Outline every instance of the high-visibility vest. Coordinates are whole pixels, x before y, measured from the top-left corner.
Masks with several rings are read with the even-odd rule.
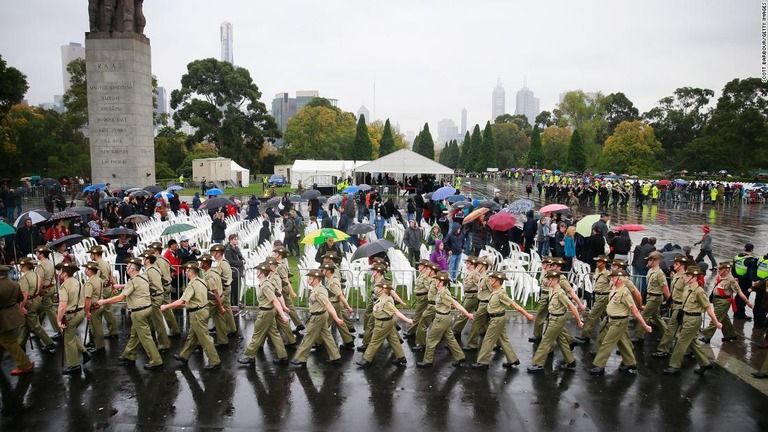
[[[734,271],[737,276],[743,276],[747,274],[748,269],[745,263],[745,261],[748,255],[739,254],[734,257],[733,260],[734,267]]]
[[[758,260],[757,272],[756,273],[758,278],[760,279],[764,279],[768,278],[768,259],[764,257],[763,257]]]

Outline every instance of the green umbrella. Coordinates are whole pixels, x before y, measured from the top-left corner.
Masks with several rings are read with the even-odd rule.
[[[15,233],[15,231],[14,227],[2,221],[0,221],[0,237],[3,236],[10,235]]]
[[[594,214],[583,217],[580,221],[578,221],[576,225],[576,229],[577,233],[581,234],[585,238],[590,236],[592,232],[592,225],[600,219],[600,214]]]
[[[303,244],[318,245],[323,244],[326,239],[331,239],[335,242],[337,241],[346,240],[350,236],[342,231],[330,228],[324,228],[313,231],[305,236],[305,237],[302,241]]]
[[[172,225],[168,227],[162,232],[162,236],[175,234],[195,229],[196,227],[189,224],[181,223],[179,224]]]

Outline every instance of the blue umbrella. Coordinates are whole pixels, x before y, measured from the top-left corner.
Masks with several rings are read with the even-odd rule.
[[[168,200],[170,199],[171,195],[168,191],[161,191],[154,195],[155,200],[156,199],[163,198],[163,199]]]
[[[528,199],[518,199],[510,204],[504,211],[515,214],[524,214],[528,211],[534,209],[535,205],[534,202]]]
[[[432,194],[431,200],[435,201],[439,201],[447,198],[456,194],[456,190],[453,186],[445,186],[440,188]]]
[[[562,171],[560,170],[554,170],[554,174],[562,174]]]
[[[83,188],[82,192],[91,192],[97,190],[90,185],[84,188]]]
[[[175,185],[167,188],[168,191],[175,191],[181,190],[185,189],[181,186]]]
[[[359,191],[361,189],[357,186],[347,186],[343,191],[343,192],[348,193],[355,193]]]
[[[468,198],[462,195],[453,195],[446,198],[447,201],[452,204],[461,201],[466,201],[467,199]]]
[[[224,193],[221,189],[215,188],[213,188],[208,190],[204,193],[208,196],[213,195],[220,195]]]

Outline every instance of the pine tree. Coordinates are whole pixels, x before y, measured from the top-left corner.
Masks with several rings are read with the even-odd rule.
[[[482,135],[480,130],[479,125],[476,124],[473,130],[471,138],[471,149],[469,155],[468,162],[467,160],[468,171],[481,171],[481,161],[482,141]]]
[[[529,148],[528,157],[528,163],[529,167],[538,167],[542,162],[543,157],[540,130],[538,124],[534,126],[531,138],[531,143]]]
[[[459,146],[457,141],[453,140],[451,147],[450,158],[446,161],[448,162],[448,166],[455,169],[459,167]]]
[[[496,167],[496,148],[491,126],[490,122],[487,123],[483,132],[483,137],[482,150],[480,154],[480,163],[482,171],[486,171],[486,168]]]
[[[389,119],[387,119],[384,128],[381,140],[380,141],[379,153],[379,157],[381,157],[394,152],[395,150],[395,144],[393,136]]]
[[[420,143],[418,150],[414,149],[415,152],[420,154],[434,161],[434,142],[429,129],[428,123],[425,123],[424,127],[419,135],[420,137],[419,141]]]
[[[458,156],[457,168],[460,168],[466,170],[467,168],[467,156],[469,149],[471,146],[471,140],[470,135],[468,130],[465,134],[465,136],[460,148]]]
[[[357,124],[356,135],[353,143],[352,154],[354,160],[372,160],[373,149],[364,115],[361,115]]]
[[[421,131],[419,131],[419,132],[414,139],[411,150],[416,153],[420,153],[421,143]]]
[[[578,129],[573,132],[567,156],[567,163],[569,168],[582,173],[586,167],[586,157],[582,140],[579,130]]]

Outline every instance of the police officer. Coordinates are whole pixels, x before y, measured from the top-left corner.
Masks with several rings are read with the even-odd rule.
[[[85,292],[80,282],[73,276],[78,270],[77,263],[61,263],[56,265],[56,269],[61,271],[64,281],[59,288],[59,300],[57,318],[60,327],[63,331],[63,339],[66,361],[66,367],[62,370],[62,374],[73,375],[81,373],[80,353],[82,355],[82,364],[86,364],[91,359],[79,337],[77,328],[82,322],[85,316],[84,310],[85,302]]]
[[[336,312],[337,316],[342,317],[342,307],[351,312],[352,310],[347,301],[341,289],[339,282],[334,276],[336,268],[335,264],[329,262],[325,262],[320,267],[323,274],[326,288],[328,292],[329,298]],[[339,347],[339,349],[347,349],[354,350],[354,340],[349,332],[346,325],[339,327],[339,332],[343,343]],[[327,325],[333,325],[330,321]]]
[[[103,259],[103,250],[101,246],[93,246],[89,251],[90,256],[92,261],[97,263],[99,267],[98,275],[102,282],[102,298],[108,298],[116,293],[113,289],[114,283],[114,277],[110,264]],[[105,305],[100,315],[106,322],[108,333],[105,337],[107,339],[117,339],[118,335],[118,328],[116,319],[110,305]],[[103,325],[100,318],[95,325]]]
[[[534,316],[529,313],[512,299],[508,297],[502,288],[507,276],[500,272],[495,272],[490,275],[488,279],[493,290],[487,306],[487,311],[489,319],[489,325],[477,358],[477,362],[471,365],[472,369],[484,370],[488,369],[490,358],[494,348],[498,343],[501,347],[508,361],[501,365],[505,368],[510,369],[516,366],[520,363],[518,358],[509,341],[506,329],[507,320],[506,311],[506,307],[511,307],[518,311],[530,321],[534,321]]]
[[[733,260],[732,267],[732,275],[737,279],[740,289],[748,297],[753,282],[757,280],[756,273],[759,261],[753,254],[754,248],[754,244],[748,243],[744,245],[744,251],[736,255]],[[739,295],[735,299],[736,309],[734,312],[734,319],[743,319],[750,322],[753,319],[745,314],[745,303]]]
[[[681,308],[687,287],[685,271],[687,266],[694,263],[686,257],[681,255],[674,258],[673,265],[673,275],[671,283],[672,289],[671,293],[672,297],[671,314],[665,331],[660,342],[652,356],[656,358],[663,358],[669,356],[673,341],[679,329],[682,319],[678,318],[681,313]]]
[[[413,293],[416,298],[416,307],[412,318],[413,324],[409,326],[403,334],[404,337],[415,337],[418,329],[419,322],[427,308],[428,304],[427,300],[427,296],[429,289],[429,281],[431,278],[426,274],[432,270],[430,270],[429,261],[421,259],[417,265],[418,275],[414,282],[414,286]]]
[[[566,320],[565,314],[569,308],[581,329],[584,325],[581,320],[578,309],[571,302],[560,283],[562,273],[557,269],[547,271],[544,277],[547,281],[548,296],[547,301],[547,325],[540,343],[534,355],[531,366],[527,368],[528,372],[539,372],[544,370],[544,362],[556,342],[563,354],[564,361],[559,367],[564,370],[575,370],[576,361],[572,354],[569,341],[564,328]]]
[[[467,272],[463,279],[463,291],[464,289],[463,307],[472,314],[477,310],[479,303],[477,296],[479,290],[479,286],[481,275],[476,269],[477,259],[473,256],[469,256],[465,261]],[[466,317],[462,315],[457,318],[453,328],[454,335],[458,340],[467,322]]]
[[[255,364],[255,358],[257,351],[261,349],[268,336],[277,356],[273,363],[279,365],[288,365],[287,353],[283,341],[277,329],[276,318],[287,324],[290,318],[283,312],[289,311],[279,301],[275,294],[279,289],[268,276],[271,272],[270,266],[265,262],[255,267],[259,284],[256,295],[260,311],[255,322],[252,338],[242,358],[238,359],[239,364],[250,365]]]
[[[605,366],[611,353],[618,343],[620,353],[622,357],[622,363],[618,370],[634,375],[637,368],[633,348],[628,335],[629,316],[630,312],[637,319],[637,326],[649,333],[653,330],[645,321],[635,305],[631,292],[625,285],[626,278],[630,275],[623,270],[617,269],[610,273],[611,280],[609,284],[613,288],[609,295],[605,311],[607,315],[606,333],[597,351],[590,374],[601,375],[605,372]]]
[[[652,321],[662,333],[666,331],[667,325],[662,319],[660,313],[661,306],[664,300],[669,298],[670,294],[665,275],[659,266],[662,259],[662,253],[655,251],[645,257],[650,268],[646,277],[647,283],[647,294],[645,308],[642,313],[644,320],[649,323]],[[643,343],[644,327],[637,326],[634,333],[633,343]]]
[[[171,345],[163,315],[160,309],[165,300],[164,295],[165,291],[162,282],[162,276],[160,268],[157,265],[157,256],[150,252],[146,252],[141,255],[145,269],[144,275],[149,283],[150,293],[152,304],[151,311],[151,318],[150,322],[155,334],[158,345],[158,351],[162,353],[168,351]]]
[[[745,303],[750,308],[754,307],[741,290],[738,284],[731,274],[731,262],[721,262],[718,267],[718,276],[716,280],[716,284],[712,294],[714,298],[713,305],[714,311],[721,325],[723,336],[723,342],[733,341],[737,340],[737,335],[728,314],[734,302],[733,297],[734,294],[738,295]],[[703,335],[699,340],[707,345],[714,335],[716,328],[712,323],[703,331]]]
[[[188,282],[181,298],[169,304],[161,306],[161,310],[165,310],[186,307],[189,321],[189,329],[185,343],[180,353],[172,356],[186,366],[190,357],[199,344],[208,359],[208,364],[204,366],[204,370],[209,371],[220,369],[221,361],[208,331],[209,311],[208,288],[199,276],[200,270],[197,263],[191,262],[180,267],[185,271]]]
[[[702,374],[713,366],[711,361],[701,350],[696,342],[696,338],[702,321],[702,312],[706,312],[710,317],[716,328],[722,328],[722,324],[718,321],[717,317],[705,291],[698,283],[698,277],[704,273],[698,266],[689,266],[686,271],[686,282],[688,286],[681,308],[682,312],[682,320],[680,333],[670,359],[669,367],[662,372],[668,375],[679,375],[683,357],[690,346],[696,360],[700,366],[694,373]]]
[[[161,271],[161,280],[163,288],[163,304],[169,304],[171,300],[172,283],[171,268],[170,262],[166,258],[162,256],[163,246],[161,242],[152,242],[149,247],[154,253],[156,257],[155,266]],[[175,316],[171,309],[165,309],[163,313],[164,318],[168,326],[169,330],[168,334],[169,338],[179,338],[181,335],[181,331]]]
[[[85,311],[86,319],[91,323],[90,328],[93,342],[88,345],[94,348],[88,352],[92,355],[99,355],[104,354],[105,350],[104,333],[103,327],[101,324],[101,315],[104,309],[103,307],[99,307],[95,304],[102,298],[103,286],[102,280],[99,276],[99,266],[97,262],[90,261],[81,267],[84,267],[87,280],[84,286],[86,300]]]
[[[22,258],[19,262],[21,273],[19,284],[24,298],[22,312],[25,316],[25,324],[21,328],[18,340],[19,345],[24,347],[31,330],[40,340],[44,344],[43,351],[50,354],[56,351],[56,345],[40,324],[42,311],[41,308],[41,292],[42,279],[34,272],[35,264],[31,259],[26,258]]]
[[[35,272],[41,279],[41,287],[40,292],[42,297],[41,302],[41,314],[45,314],[41,318],[41,325],[43,317],[47,317],[53,329],[56,334],[51,338],[54,340],[61,340],[61,331],[56,320],[57,315],[53,305],[53,298],[56,293],[56,277],[54,265],[49,259],[51,251],[47,246],[39,246],[34,249],[38,263]]]
[[[412,320],[408,318],[398,311],[390,294],[393,289],[392,283],[386,280],[378,284],[380,295],[373,308],[373,316],[375,324],[370,344],[366,349],[362,360],[355,363],[363,368],[371,365],[378,350],[385,340],[388,341],[396,358],[390,363],[395,366],[406,366],[407,362],[402,346],[395,327],[394,316],[406,323],[413,324]]]
[[[0,358],[5,350],[8,352],[15,362],[16,366],[11,372],[12,375],[19,375],[32,372],[34,367],[20,345],[16,334],[20,326],[24,325],[24,317],[22,313],[24,309],[23,303],[25,298],[18,283],[15,282],[9,278],[10,267],[4,265],[0,265]]]
[[[324,363],[335,365],[339,363],[340,355],[337,347],[328,327],[328,321],[326,313],[330,314],[336,324],[340,327],[344,325],[343,321],[336,313],[327,295],[327,291],[321,284],[323,277],[321,270],[310,270],[308,274],[308,284],[311,292],[308,301],[308,308],[310,315],[310,319],[307,326],[305,335],[291,363],[303,369],[306,368],[306,363],[312,346],[316,341],[321,340],[324,344],[328,353],[329,358]]]
[[[151,329],[150,325],[152,304],[149,283],[146,277],[140,274],[143,262],[140,258],[133,257],[126,260],[126,272],[131,279],[124,285],[116,285],[117,290],[122,288],[122,292],[116,296],[98,301],[97,305],[113,304],[125,300],[131,313],[131,333],[123,353],[118,359],[124,366],[135,364],[138,348],[140,344],[149,358],[150,362],[142,366],[148,370],[154,370],[162,368],[163,362],[156,345],[151,336]]]
[[[434,304],[435,317],[429,329],[423,361],[417,363],[417,367],[422,368],[427,368],[432,367],[433,363],[434,353],[440,341],[445,341],[454,359],[452,367],[462,367],[465,356],[463,350],[454,337],[451,327],[452,322],[451,309],[454,308],[458,310],[470,320],[474,320],[473,314],[469,312],[451,296],[448,290],[448,284],[450,281],[449,273],[441,271],[435,277],[437,289],[435,296],[435,306]]]
[[[427,331],[435,317],[435,297],[437,290],[437,280],[433,278],[437,275],[439,268],[435,263],[429,262],[424,264],[427,268],[425,275],[428,278],[425,282],[427,289],[427,306],[420,318],[417,328],[415,341],[416,345],[412,347],[412,351],[417,352],[421,352],[425,351],[427,339]]]
[[[595,325],[603,319],[608,303],[609,296],[611,293],[611,272],[606,265],[612,261],[607,255],[599,255],[596,259],[596,268],[592,276],[594,289],[593,290],[594,301],[586,322],[582,330],[581,336],[574,337],[581,342],[588,342],[591,337]]]

